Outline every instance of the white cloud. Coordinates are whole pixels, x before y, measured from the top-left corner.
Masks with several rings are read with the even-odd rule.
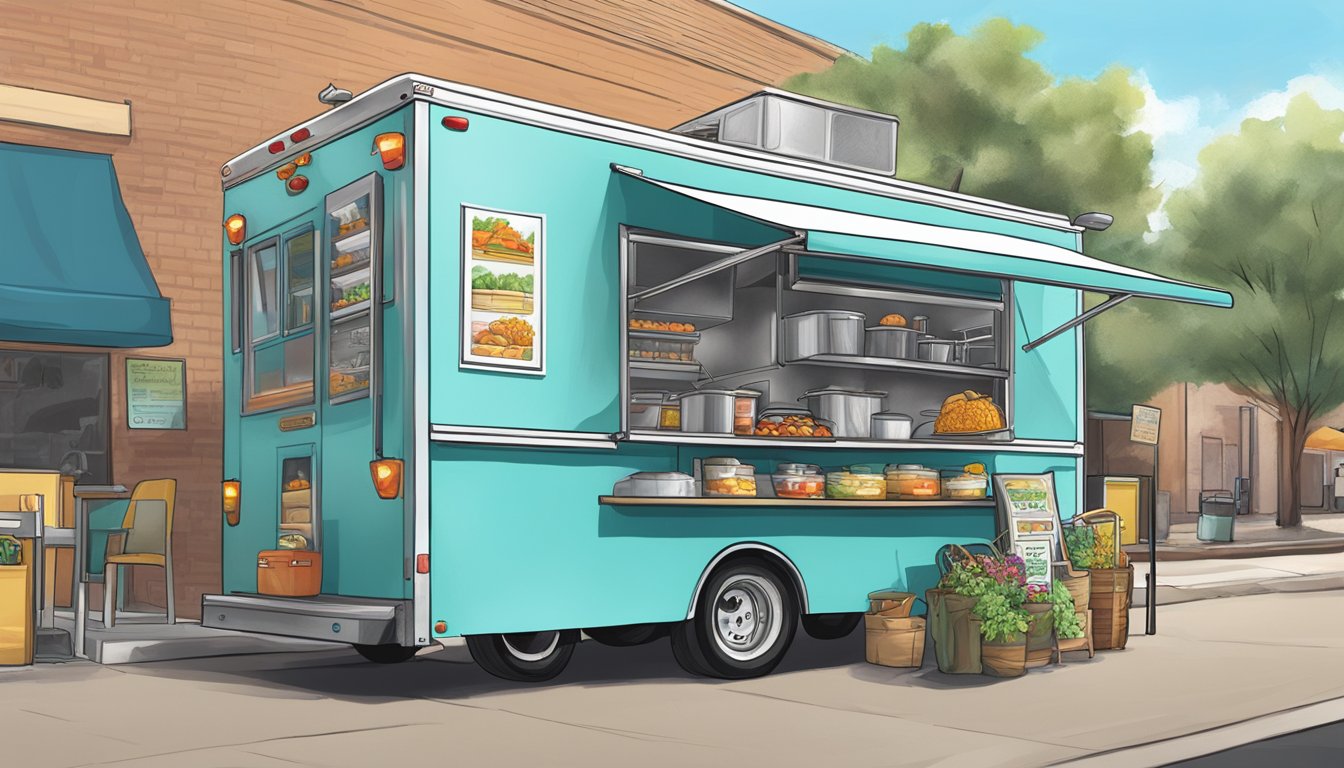
[[[1198,125],[1200,112],[1200,98],[1192,96],[1170,101],[1162,100],[1155,91],[1144,72],[1139,71],[1137,84],[1145,97],[1145,102],[1139,116],[1139,121],[1134,130],[1149,133],[1155,141],[1169,135],[1186,132]]]
[[[1139,71],[1136,84],[1143,92],[1146,100],[1136,128],[1153,136],[1154,156],[1151,168],[1154,182],[1165,193],[1159,208],[1149,217],[1150,241],[1171,225],[1164,207],[1172,192],[1193,183],[1198,175],[1198,153],[1218,136],[1236,133],[1245,118],[1267,120],[1285,115],[1289,101],[1305,92],[1327,109],[1344,109],[1344,77],[1315,74],[1302,75],[1289,80],[1284,89],[1263,94],[1238,108],[1232,107],[1221,94],[1165,100],[1158,95],[1144,73]]]
[[[1284,115],[1291,99],[1303,93],[1309,94],[1325,109],[1344,109],[1344,88],[1325,76],[1313,74],[1295,77],[1288,82],[1285,89],[1268,93],[1253,100],[1244,107],[1238,120],[1249,118],[1268,120]]]

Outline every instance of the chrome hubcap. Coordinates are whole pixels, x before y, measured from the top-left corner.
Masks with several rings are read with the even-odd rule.
[[[544,661],[558,648],[559,632],[555,631],[549,632],[527,632],[506,634],[500,635],[503,645],[510,655],[519,660],[530,662]]]
[[[721,651],[731,658],[740,661],[748,661],[758,657],[770,649],[780,634],[779,616],[782,605],[782,598],[777,588],[767,580],[754,575],[746,574],[735,578],[722,586],[715,601],[715,641]]]

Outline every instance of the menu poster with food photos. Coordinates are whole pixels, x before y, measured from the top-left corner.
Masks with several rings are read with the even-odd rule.
[[[993,475],[995,490],[994,494],[1000,525],[1010,542],[1009,551],[1019,551],[1025,541],[1049,540],[1052,544],[1051,555],[1055,562],[1061,562],[1065,557],[1060,543],[1061,527],[1053,473],[1035,474],[1000,474]]]
[[[539,375],[545,374],[545,282],[544,255],[545,215],[511,212],[463,205],[462,210],[463,245],[462,272],[463,298],[461,368]]]

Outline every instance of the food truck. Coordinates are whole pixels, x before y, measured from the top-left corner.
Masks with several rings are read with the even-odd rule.
[[[933,556],[944,543],[990,540],[997,534],[990,478],[999,473],[1052,473],[1064,519],[1083,503],[1083,319],[1133,296],[1230,307],[1226,293],[1103,262],[1082,254],[1083,227],[1108,217],[1049,214],[894,179],[898,119],[771,90],[756,94],[665,132],[420,75],[401,75],[359,95],[327,88],[329,110],[250,149],[224,165],[224,364],[223,590],[202,600],[205,626],[345,642],[374,662],[401,662],[430,644],[463,637],[477,663],[497,676],[526,681],[550,679],[564,667],[582,636],[613,646],[668,639],[678,662],[693,673],[738,679],[768,673],[781,659],[799,627],[818,638],[845,636],[875,589],[922,591],[938,579]],[[1112,298],[1085,312],[1084,290]]]

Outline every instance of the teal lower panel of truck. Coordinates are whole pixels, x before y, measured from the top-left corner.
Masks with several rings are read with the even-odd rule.
[[[636,471],[687,471],[694,456],[717,454],[670,445],[624,445],[618,450],[569,450],[438,444],[431,446],[431,621],[447,624],[446,636],[677,621],[686,618],[698,579],[720,551],[747,541],[775,548],[792,562],[805,584],[809,613],[864,611],[868,591],[897,588],[921,594],[938,580],[934,554],[944,543],[990,540],[995,534],[994,508],[808,508],[613,506],[598,503],[616,481]],[[1071,456],[987,454],[977,451],[960,454],[899,455],[900,461],[928,459],[935,467],[965,459],[985,461],[991,472],[1055,471],[1063,516],[1072,516],[1076,458]],[[773,461],[797,460],[808,452],[733,450],[734,455],[767,473]],[[880,464],[891,453],[854,451],[825,454],[827,466],[863,461]]]

